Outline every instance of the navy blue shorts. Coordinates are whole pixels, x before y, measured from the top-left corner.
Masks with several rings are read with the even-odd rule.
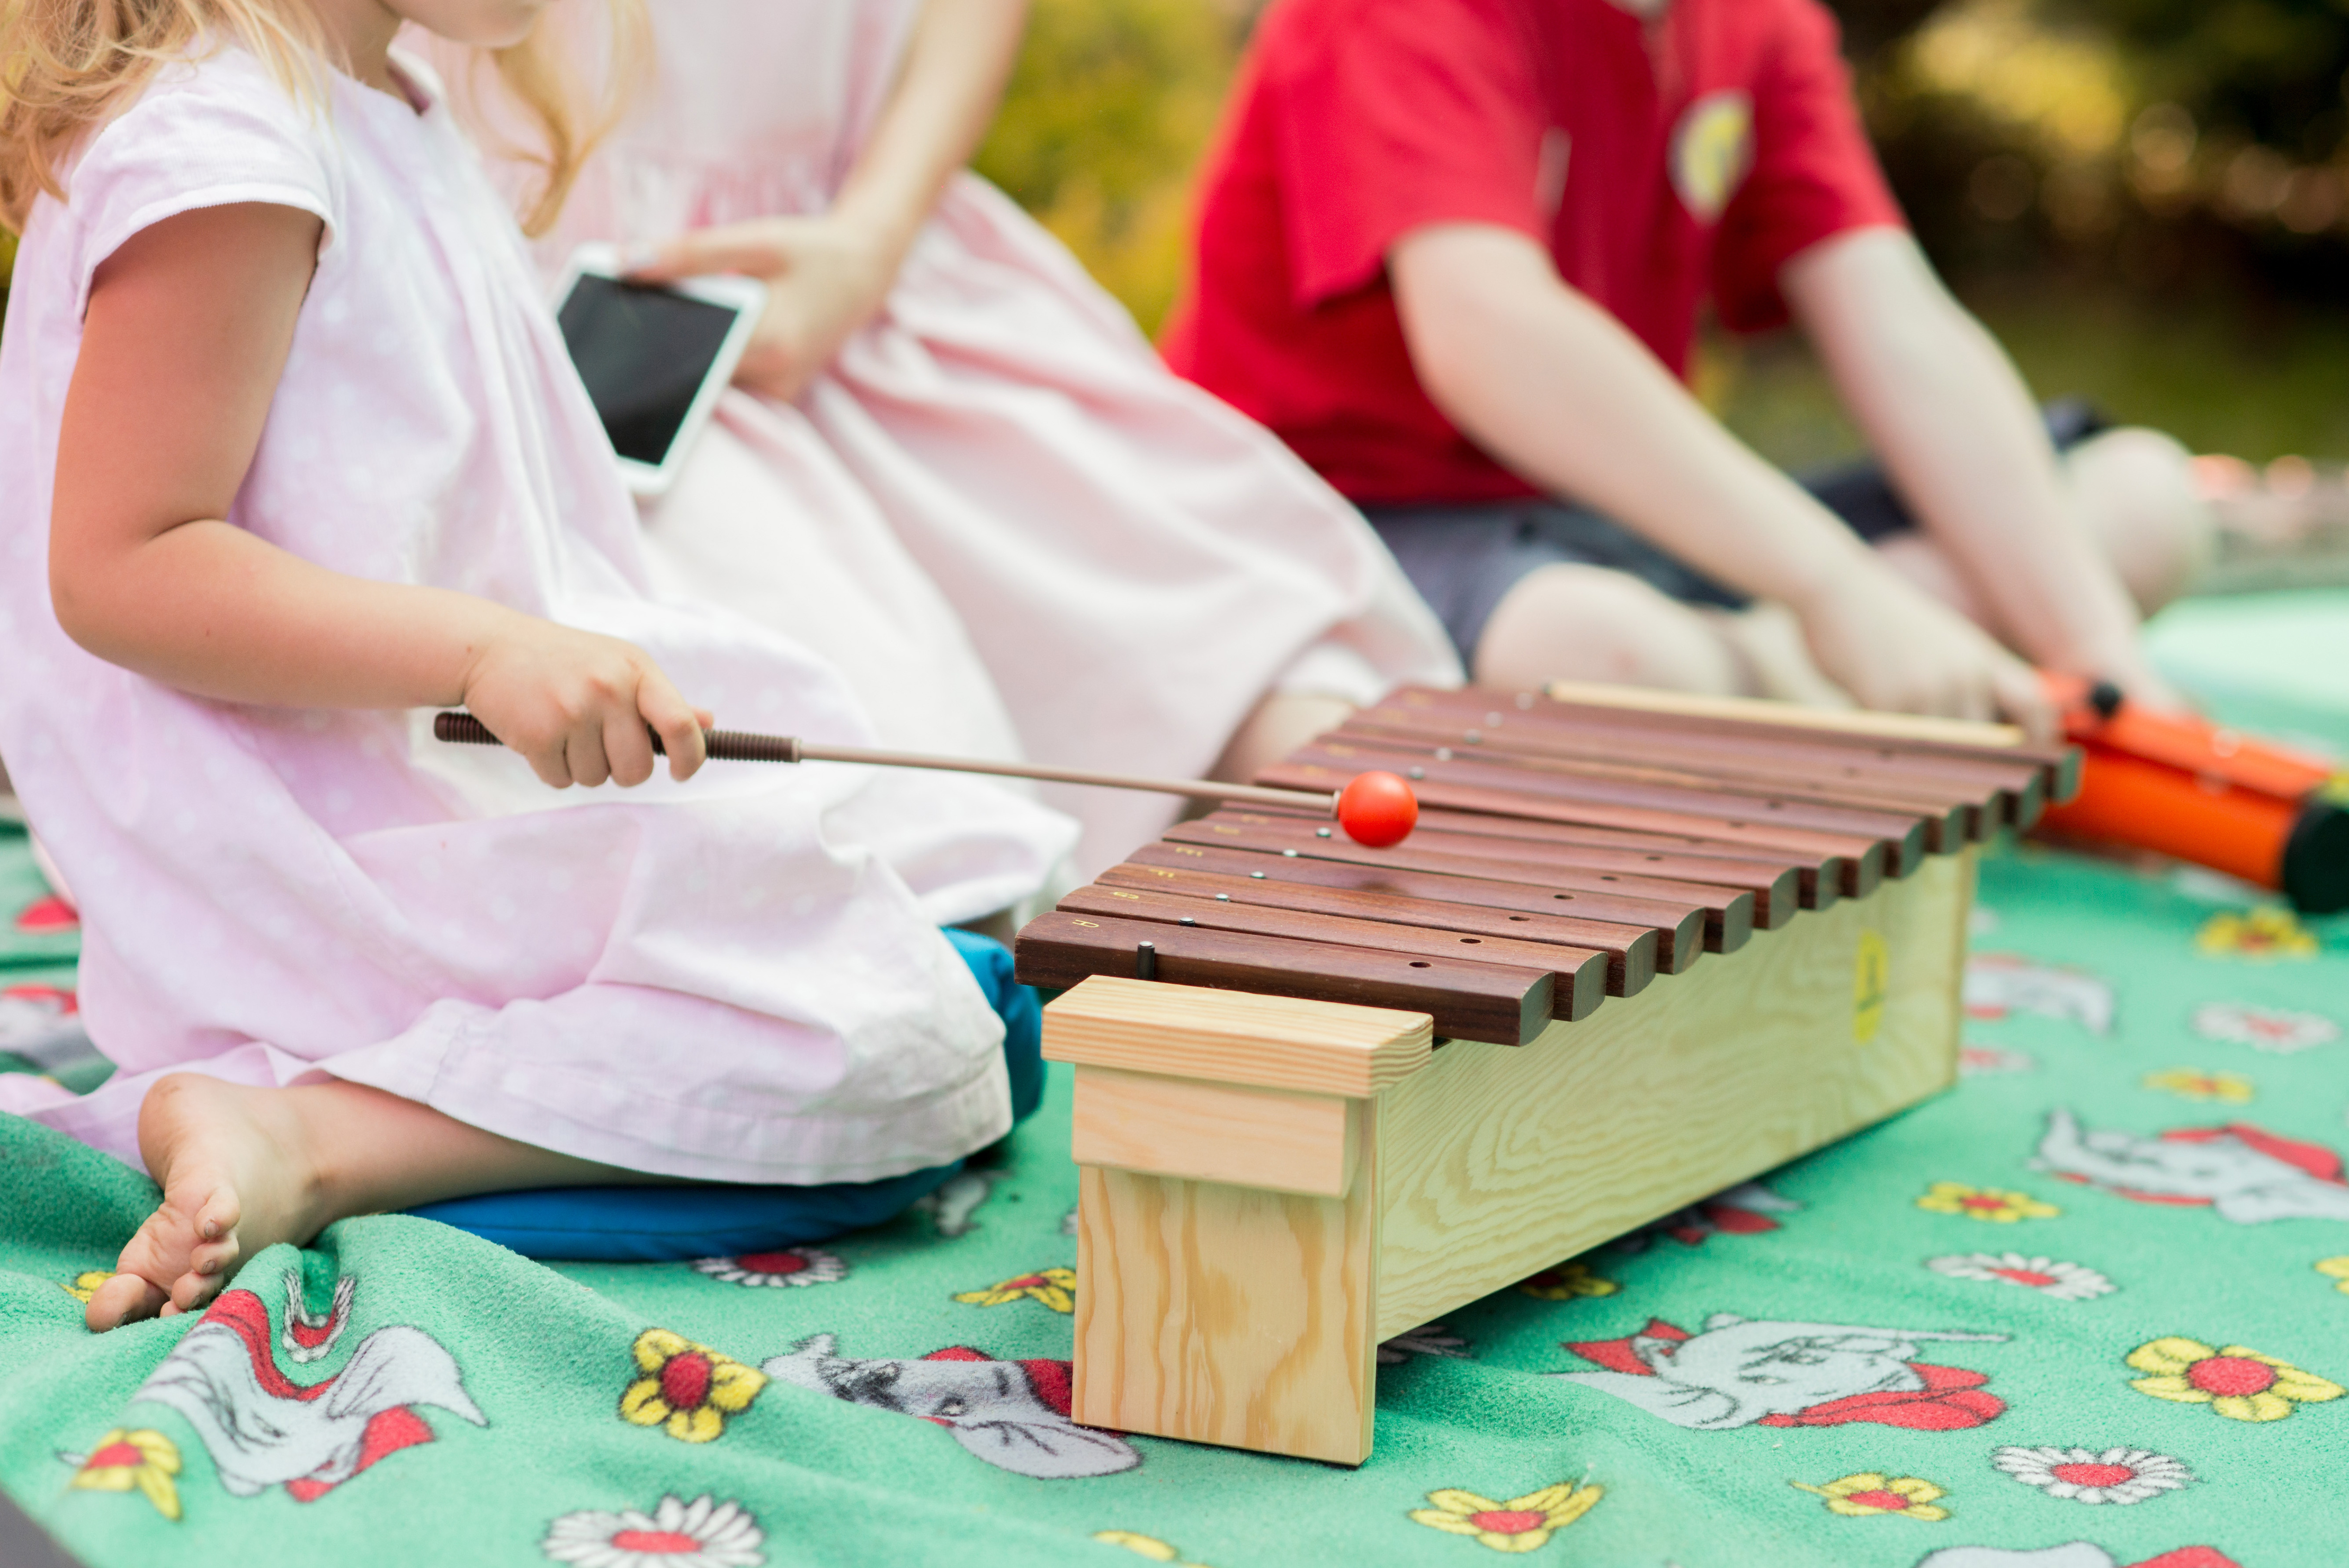
[[[1744,607],[1748,599],[1613,520],[1585,507],[1537,496],[1491,502],[1402,505],[1369,504],[1361,509],[1413,583],[1442,620],[1464,661],[1473,666],[1475,650],[1492,613],[1519,580],[1544,566],[1559,564],[1593,566],[1625,573],[1683,603],[1733,609]],[[1803,477],[1799,482],[1862,538],[1872,543],[1915,529],[1915,521],[1877,462],[1865,461]],[[2043,412],[2057,450],[2067,450],[2108,426],[2091,406],[2075,399],[2049,404]]]

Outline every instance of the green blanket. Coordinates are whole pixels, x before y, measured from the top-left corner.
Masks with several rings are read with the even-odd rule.
[[[586,1564],[934,1563],[1462,1564],[1498,1552],[1609,1567],[2339,1568],[2349,1553],[2349,1214],[2339,1155],[2349,1147],[2349,929],[2200,899],[2195,879],[2155,879],[2023,848],[1986,866],[1962,1085],[1909,1115],[1402,1336],[1381,1352],[1376,1454],[1358,1471],[1075,1428],[1066,1418],[1074,1255],[1066,1076],[998,1166],[968,1173],[896,1223],[818,1249],[682,1265],[542,1266],[431,1222],[393,1216],[344,1220],[310,1250],[262,1252],[209,1313],[88,1335],[78,1300],[154,1199],[143,1178],[46,1129],[0,1117],[0,1485],[90,1564]],[[0,964],[22,1030],[62,1019],[70,931],[9,939]],[[0,840],[0,928],[38,895],[18,838]]]

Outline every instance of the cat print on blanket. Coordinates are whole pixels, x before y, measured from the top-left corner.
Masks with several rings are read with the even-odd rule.
[[[405,1448],[434,1441],[435,1434],[419,1411],[436,1407],[481,1428],[490,1423],[465,1390],[459,1365],[436,1338],[411,1325],[378,1328],[361,1340],[343,1370],[313,1385],[296,1384],[275,1364],[268,1308],[251,1290],[233,1289],[223,1293],[135,1393],[131,1401],[163,1405],[183,1417],[202,1442],[222,1487],[233,1496],[251,1497],[279,1484],[297,1501],[312,1501]]]
[[[998,1360],[966,1346],[948,1346],[915,1359],[859,1359],[838,1355],[836,1335],[820,1333],[762,1364],[761,1370],[777,1383],[832,1395],[843,1401],[915,1417],[945,1428],[966,1451],[1000,1469],[1039,1479],[1075,1479],[1119,1473],[1141,1464],[1140,1454],[1119,1434],[1081,1427],[1071,1419],[1071,1388],[1070,1363],[1051,1360]]]
[[[1924,1343],[2002,1344],[2005,1334],[1898,1329],[1764,1319],[1718,1312],[1695,1334],[1656,1318],[1640,1332],[1619,1339],[1568,1343],[1565,1347],[1604,1370],[1556,1374],[1557,1380],[1604,1390],[1681,1428],[1712,1431],[1749,1426],[1823,1427],[1863,1422],[1931,1432],[1979,1427],[2005,1410],[2005,1401],[1987,1391],[1986,1374],[1915,1360]]]

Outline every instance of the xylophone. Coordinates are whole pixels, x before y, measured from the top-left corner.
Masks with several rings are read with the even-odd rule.
[[[1975,844],[2003,828],[2024,828],[2076,785],[2076,753],[2026,745],[2011,728],[1557,687],[1547,695],[1406,689],[1260,775],[1260,784],[1326,794],[1369,768],[1405,775],[1422,804],[1417,831],[1396,848],[1351,843],[1308,811],[1231,804],[1172,830],[1022,929],[1015,946],[1020,980],[1065,992],[1045,1008],[1045,1055],[1076,1064],[1072,1153],[1081,1168],[1074,1418],[1088,1424],[1355,1465],[1371,1450],[1374,1355],[1381,1341],[1889,1115],[1953,1081]]]

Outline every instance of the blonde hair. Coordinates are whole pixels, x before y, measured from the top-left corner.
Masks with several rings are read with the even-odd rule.
[[[67,199],[59,170],[79,140],[136,97],[160,67],[187,56],[202,38],[233,39],[259,58],[299,102],[322,105],[332,58],[322,27],[304,0],[0,0],[0,223],[20,232],[37,194]],[[522,112],[533,145],[516,150],[541,175],[521,215],[524,229],[534,236],[552,225],[590,152],[618,119],[636,76],[633,68],[610,69],[599,101],[590,104],[544,13],[529,36],[511,47],[471,52],[493,66],[501,88]],[[647,51],[643,0],[606,0],[612,59],[624,67],[643,61]]]

